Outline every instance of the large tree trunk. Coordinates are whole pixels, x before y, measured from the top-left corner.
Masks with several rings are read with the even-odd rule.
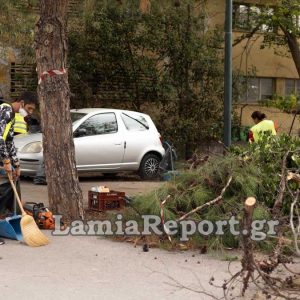
[[[300,46],[298,42],[297,36],[292,33],[290,33],[287,29],[282,26],[281,27],[281,28],[284,33],[287,40],[288,46],[290,50],[293,60],[299,76],[300,78]]]
[[[288,42],[289,48],[295,64],[299,76],[300,78],[300,47],[296,36],[294,35],[290,36],[288,36]]]
[[[38,86],[38,92],[39,98],[43,132],[43,146],[46,174],[48,185],[48,193],[50,206],[55,212],[63,215],[66,220],[70,220],[78,218],[83,218],[83,201],[82,192],[80,188],[78,178],[75,161],[75,153],[74,148],[72,126],[70,114],[70,93],[67,73],[62,75],[45,76]],[[39,78],[43,72],[53,70],[59,70],[66,67],[67,55],[67,46],[66,25],[68,0],[40,0],[40,9],[41,15],[36,27],[36,33],[35,42],[36,51],[37,71]]]

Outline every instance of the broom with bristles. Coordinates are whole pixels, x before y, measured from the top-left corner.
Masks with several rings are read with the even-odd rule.
[[[47,245],[49,242],[48,238],[41,232],[36,223],[33,217],[27,214],[24,210],[19,196],[14,183],[12,179],[12,175],[8,172],[8,177],[11,185],[15,194],[16,198],[22,214],[20,225],[23,237],[24,242],[28,245],[33,247],[44,246],[42,245]]]

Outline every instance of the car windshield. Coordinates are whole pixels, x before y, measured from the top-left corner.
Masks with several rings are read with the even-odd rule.
[[[85,116],[86,116],[86,113],[71,112],[71,116],[72,124],[74,125],[81,119]]]

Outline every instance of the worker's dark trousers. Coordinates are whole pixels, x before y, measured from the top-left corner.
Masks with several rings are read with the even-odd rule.
[[[14,212],[14,193],[12,188],[9,182],[7,182],[0,185],[0,217],[3,217],[8,216],[6,215]],[[20,191],[20,186],[18,182],[17,185],[17,189],[20,196],[21,198]],[[17,213],[19,213],[19,210],[17,205]]]

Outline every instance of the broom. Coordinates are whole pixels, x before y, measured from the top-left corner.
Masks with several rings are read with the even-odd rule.
[[[47,237],[41,232],[36,223],[33,217],[27,214],[24,210],[20,199],[14,183],[13,184],[12,175],[8,172],[8,177],[11,185],[15,194],[16,198],[22,214],[20,225],[23,237],[25,243],[30,246],[35,247],[46,245],[50,242],[49,241]]]

